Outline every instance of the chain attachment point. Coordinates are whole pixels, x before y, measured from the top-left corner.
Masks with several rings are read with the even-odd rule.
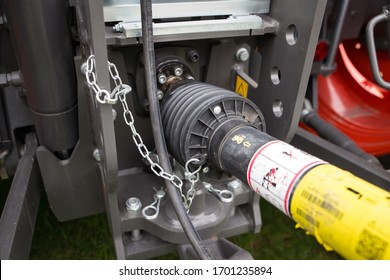
[[[189,164],[196,162],[200,162],[200,160],[196,158],[189,159],[185,166],[185,178],[192,184],[186,195],[183,194],[183,182],[177,175],[168,173],[157,163],[150,158],[151,153],[144,144],[141,136],[137,131],[134,124],[134,118],[127,104],[126,95],[132,91],[131,87],[129,85],[123,84],[116,66],[108,60],[107,65],[109,73],[115,84],[115,87],[110,94],[108,90],[100,88],[97,82],[95,55],[90,55],[87,60],[85,70],[85,74],[87,82],[95,94],[97,102],[104,104],[116,104],[118,100],[122,103],[124,121],[131,129],[133,140],[143,158],[147,160],[153,173],[157,176],[170,181],[179,191],[183,204],[188,213],[196,193],[195,188],[195,183],[199,181],[199,173],[201,169],[201,166],[192,173],[189,169]],[[154,202],[143,209],[143,214],[146,219],[153,219],[157,217],[159,210],[160,202],[162,198],[156,198],[157,193],[156,192]],[[146,215],[146,211],[151,209],[156,212],[152,215]]]

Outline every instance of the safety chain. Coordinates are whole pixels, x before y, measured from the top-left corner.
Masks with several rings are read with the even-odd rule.
[[[108,62],[108,69],[112,79],[114,80],[116,86],[111,93],[108,90],[100,88],[97,82],[97,79],[95,71],[96,69],[95,56],[91,55],[88,59],[86,65],[85,73],[87,82],[92,89],[95,93],[96,100],[102,104],[116,104],[119,96],[128,94],[132,90],[129,85],[123,84],[116,67],[115,64]]]
[[[191,184],[191,186],[187,193],[186,198],[186,203],[184,203],[185,206],[188,212],[192,204],[192,202],[196,194],[195,185],[195,183],[199,181],[199,173],[202,167],[203,166],[199,166],[194,172],[190,172],[189,165],[194,162],[199,162],[200,160],[196,158],[191,158],[186,162],[185,167],[185,176],[187,179]]]
[[[128,107],[126,100],[126,95],[132,91],[131,87],[129,85],[123,84],[115,64],[108,61],[108,69],[111,77],[114,81],[116,86],[111,93],[107,90],[100,88],[97,83],[95,60],[95,56],[91,55],[88,59],[85,73],[87,82],[94,92],[98,102],[102,104],[116,104],[119,98],[123,108],[123,117],[125,122],[130,128],[133,140],[143,158],[147,160],[153,173],[157,176],[170,181],[179,191],[184,206],[188,213],[195,195],[195,184],[199,179],[199,172],[201,169],[201,165],[195,172],[190,172],[188,164],[199,161],[199,159],[193,158],[188,161],[185,165],[186,173],[185,171],[185,176],[191,184],[191,187],[187,193],[187,195],[184,195],[182,190],[183,184],[182,180],[178,176],[167,172],[157,163],[152,160],[150,156],[152,154],[144,144],[141,136],[137,131],[134,124],[134,118]]]

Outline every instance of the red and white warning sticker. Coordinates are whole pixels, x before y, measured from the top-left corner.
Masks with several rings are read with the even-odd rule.
[[[287,215],[290,216],[289,207],[290,195],[295,185],[303,174],[315,166],[325,163],[327,163],[282,141],[276,140],[264,145],[255,153],[250,162],[247,173],[247,179],[250,186],[253,190]]]

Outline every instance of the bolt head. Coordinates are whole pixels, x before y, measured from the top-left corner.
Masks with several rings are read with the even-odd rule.
[[[115,109],[112,109],[112,114],[114,122],[115,121],[117,117],[117,113]]]
[[[165,84],[165,83],[167,80],[167,78],[165,74],[161,73],[158,75],[158,82],[161,84]]]
[[[235,193],[239,191],[242,187],[242,182],[238,179],[236,179],[232,181],[227,184],[227,186],[228,190],[229,190]]]
[[[158,190],[155,195],[157,199],[163,199],[166,195],[165,191],[161,190]]]
[[[82,64],[80,68],[81,73],[85,76],[87,71],[87,63],[85,62],[83,63]]]
[[[100,153],[98,149],[96,149],[93,151],[93,155],[94,159],[98,162],[101,162],[101,157]]]
[[[164,95],[163,91],[159,90],[157,92],[157,96],[158,100],[162,100],[164,96]]]
[[[241,48],[237,50],[236,55],[237,60],[238,60],[243,62],[248,60],[249,58],[249,53],[247,49],[245,48]]]
[[[176,67],[174,70],[174,75],[178,77],[182,75],[183,73],[183,69],[180,67]]]
[[[205,166],[202,170],[203,173],[208,173],[210,169],[207,165],[206,168]]]
[[[214,114],[218,115],[219,114],[220,114],[222,110],[220,106],[215,106],[213,109]]]
[[[131,212],[137,212],[141,210],[142,206],[142,204],[139,198],[135,197],[130,197],[126,202],[126,209]]]

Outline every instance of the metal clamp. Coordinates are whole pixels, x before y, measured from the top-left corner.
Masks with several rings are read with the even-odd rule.
[[[205,188],[212,194],[218,198],[221,202],[225,203],[229,203],[233,201],[234,195],[231,191],[227,190],[219,190],[212,187],[212,184],[208,183],[204,183]]]
[[[157,218],[157,217],[159,214],[160,207],[161,201],[162,200],[165,198],[166,194],[166,192],[161,189],[162,190],[156,190],[156,192],[154,195],[154,202],[144,208],[143,207],[142,213],[145,218],[145,219],[150,220]],[[152,214],[147,214],[148,211],[154,213]]]

